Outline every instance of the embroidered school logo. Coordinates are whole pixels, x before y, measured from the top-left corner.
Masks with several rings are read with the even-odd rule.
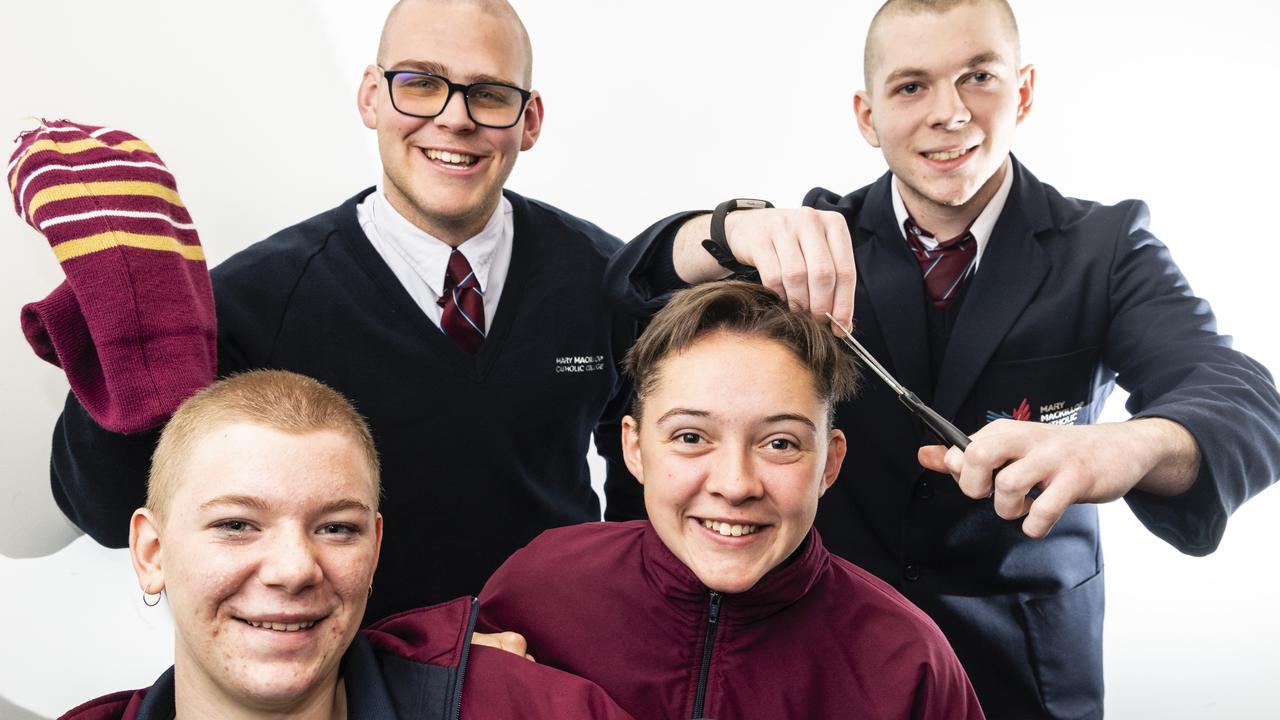
[[[1019,405],[1010,413],[1008,412],[986,411],[987,422],[991,422],[998,419],[1010,419],[1020,421],[1030,421],[1031,417],[1031,413],[1028,398],[1023,398]]]
[[[604,370],[604,355],[572,355],[555,357],[554,373],[558,374],[565,373],[584,373]]]
[[[1066,425],[1075,425],[1085,404],[1082,400],[1070,405],[1065,401],[1060,401],[1041,406],[1039,421],[1043,423]]]

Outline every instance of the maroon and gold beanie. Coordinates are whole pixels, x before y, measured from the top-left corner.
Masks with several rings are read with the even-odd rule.
[[[212,382],[216,372],[216,320],[209,276],[195,227],[177,192],[176,181],[157,154],[143,141],[123,131],[62,121],[42,121],[40,128],[20,135],[6,173],[18,215],[46,237],[67,278],[46,299],[26,305],[21,312],[21,327],[36,355],[64,370],[73,392],[95,421],[111,431],[126,433],[157,427],[188,397]]]

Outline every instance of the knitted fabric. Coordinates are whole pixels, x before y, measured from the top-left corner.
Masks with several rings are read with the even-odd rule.
[[[148,144],[123,131],[60,121],[42,121],[40,128],[21,135],[6,172],[17,215],[46,237],[67,278],[47,298],[22,307],[21,329],[37,356],[63,369],[76,396],[97,423],[114,432],[134,432],[161,425],[182,401],[214,380],[216,368],[216,324],[211,286],[197,232],[178,194],[175,179]]]

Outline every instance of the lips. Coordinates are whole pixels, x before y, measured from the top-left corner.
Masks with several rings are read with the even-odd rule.
[[[432,162],[447,168],[460,170],[472,167],[482,158],[474,154],[433,148],[427,148],[422,151],[426,158]]]
[[[737,523],[708,519],[701,519],[700,522],[702,526],[723,536],[730,537],[740,537],[754,534],[762,527],[758,524],[744,523]]]
[[[919,153],[924,157],[929,160],[937,162],[946,162],[958,159],[967,156],[979,146],[975,145],[970,147],[939,151],[931,151]]]
[[[329,616],[325,615],[291,616],[279,616],[271,618],[261,617],[235,617],[235,619],[251,627],[266,630],[283,633],[294,633],[311,629]]]

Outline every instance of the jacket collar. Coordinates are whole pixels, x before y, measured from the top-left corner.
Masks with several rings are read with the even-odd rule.
[[[786,562],[771,571],[752,588],[744,593],[723,595],[721,622],[728,624],[748,624],[762,620],[785,609],[803,598],[823,576],[830,564],[830,556],[816,530],[811,528],[801,545]],[[697,618],[705,615],[710,591],[698,579],[664,544],[650,523],[644,522],[641,546],[642,566],[645,579],[651,590],[679,612]]]

